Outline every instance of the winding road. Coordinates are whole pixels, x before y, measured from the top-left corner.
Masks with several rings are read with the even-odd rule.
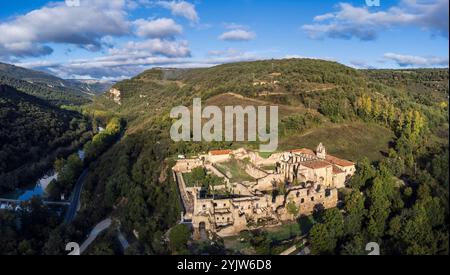
[[[71,223],[74,219],[79,209],[81,193],[82,189],[85,179],[89,173],[89,169],[85,169],[78,179],[71,197],[70,204],[70,205],[66,213],[66,215],[64,219],[64,223]]]
[[[94,242],[98,235],[110,227],[112,223],[112,220],[109,218],[102,221],[95,226],[90,233],[88,237],[82,244],[80,247],[80,254],[83,254],[92,243]]]

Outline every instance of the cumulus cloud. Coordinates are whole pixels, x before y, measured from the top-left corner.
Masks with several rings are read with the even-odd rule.
[[[178,41],[155,38],[137,42],[129,42],[122,46],[109,49],[105,55],[93,58],[72,60],[60,63],[43,61],[26,63],[15,63],[19,66],[47,71],[63,78],[94,78],[98,79],[107,78],[119,79],[131,77],[141,72],[150,66],[163,66],[169,64],[176,64],[189,62],[191,54],[187,41]]]
[[[251,52],[241,52],[233,50],[229,50],[213,52],[205,58],[197,59],[190,58],[190,55],[183,56],[183,52],[187,54],[182,45],[176,46],[174,41],[165,42],[163,41],[157,42],[151,41],[144,43],[129,43],[120,48],[110,49],[107,55],[99,57],[88,59],[71,60],[63,63],[44,61],[24,63],[16,63],[15,65],[49,72],[63,78],[88,78],[118,80],[132,77],[151,67],[167,67],[186,68],[209,67],[225,63],[257,60],[262,58],[257,53]],[[171,45],[163,43],[171,43],[172,50],[166,51],[161,48],[166,48]],[[178,54],[173,53],[178,51]]]
[[[20,16],[15,17],[9,21],[0,24],[0,56],[14,56],[19,57],[47,55],[52,53],[52,49],[46,44],[51,43],[62,43],[76,45],[91,50],[98,50],[102,48],[102,39],[106,36],[119,36],[129,34],[130,25],[126,18],[126,13],[125,9],[126,1],[122,0],[81,0],[79,6],[71,7],[62,2],[53,3]]]
[[[127,55],[131,54],[147,56],[154,56],[179,57],[190,57],[191,55],[190,49],[187,41],[171,41],[160,39],[151,39],[149,40],[136,42],[132,41],[127,43],[125,47],[117,49],[111,49],[110,52],[113,55]]]
[[[426,57],[420,56],[406,55],[394,53],[384,53],[384,59],[393,61],[402,67],[440,67],[449,65],[449,57],[442,57],[430,56]]]
[[[199,21],[200,20],[194,4],[184,1],[157,1],[156,4],[166,9],[169,9],[174,16],[178,16],[183,17],[194,23],[198,23]]]
[[[220,41],[221,40],[228,41],[250,41],[255,39],[256,38],[256,34],[253,32],[242,29],[234,29],[236,30],[231,30],[226,32],[219,36]]]
[[[0,58],[11,61],[17,65],[49,72],[64,78],[122,79],[133,76],[152,66],[160,66],[177,65],[181,66],[199,66],[202,62],[191,63],[191,51],[187,41],[175,39],[183,32],[183,27],[170,18],[148,19],[138,19],[130,22],[128,11],[140,7],[154,7],[154,2],[149,0],[80,0],[80,5],[67,5],[63,2],[54,2],[24,15],[18,16],[4,22],[0,22]],[[85,59],[81,58],[57,62],[41,61],[26,62],[26,57],[37,57],[50,54],[54,51],[50,46],[56,43],[78,46],[92,51],[99,50],[99,56]],[[194,5],[181,1],[159,1],[158,3],[171,9],[173,14],[185,17],[192,21],[199,21]],[[127,36],[130,41],[124,44],[119,44],[122,36]]]
[[[135,21],[134,24],[136,27],[136,34],[139,36],[149,38],[156,38],[173,37],[182,33],[183,31],[182,26],[178,25],[173,19],[165,18],[162,18],[154,20],[148,21],[149,20],[140,19]]]
[[[256,60],[254,57],[247,56],[227,58],[223,57],[211,58],[198,60],[194,60],[187,58],[175,58],[160,56],[109,56],[104,58],[97,58],[90,60],[86,59],[70,61],[66,63],[51,64],[16,63],[15,65],[49,72],[63,78],[69,79],[74,78],[101,79],[105,79],[118,80],[132,77],[152,67],[188,68],[209,67],[220,64],[232,62]]]
[[[441,36],[448,38],[449,32],[449,0],[402,0],[399,5],[390,8],[384,11],[370,11],[368,7],[356,7],[347,3],[339,3],[337,12],[319,15],[314,18],[315,23],[302,26],[302,29],[307,33],[310,38],[316,39],[328,37],[330,38],[345,39],[357,38],[361,40],[375,40],[380,31],[395,27],[408,26],[415,26]]]

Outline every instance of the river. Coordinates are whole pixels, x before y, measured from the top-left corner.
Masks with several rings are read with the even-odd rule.
[[[32,185],[26,188],[17,189],[14,193],[3,196],[4,198],[17,200],[22,201],[27,201],[35,197],[46,198],[47,194],[46,190],[48,186],[53,180],[57,180],[58,174],[53,171],[49,171],[46,175],[37,181],[36,184]],[[82,149],[77,152],[81,160],[84,160],[85,156],[85,153]]]

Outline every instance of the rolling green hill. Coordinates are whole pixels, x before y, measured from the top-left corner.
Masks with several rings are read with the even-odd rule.
[[[266,105],[277,104],[280,108],[280,136],[282,145],[301,146],[311,146],[311,142],[295,145],[284,140],[295,140],[300,143],[303,135],[316,129],[315,142],[326,141],[330,148],[340,148],[336,153],[354,151],[349,157],[355,161],[366,155],[372,160],[378,160],[386,153],[398,127],[398,119],[403,120],[407,110],[418,110],[428,120],[431,140],[440,141],[446,138],[442,129],[448,127],[446,99],[448,95],[448,70],[411,70],[407,71],[371,70],[356,70],[334,62],[306,59],[293,59],[289,60],[272,60],[229,64],[203,69],[151,69],[131,79],[117,83],[114,87],[121,91],[121,105],[115,104],[107,95],[99,98],[92,104],[93,108],[111,110],[118,113],[129,121],[129,134],[153,128],[155,119],[166,117],[171,107],[181,105],[192,105],[192,97],[201,97],[205,104],[214,105],[221,107],[231,105]],[[352,136],[352,132],[336,131],[337,139],[330,139],[326,134],[327,125],[331,125],[331,129],[335,129],[335,125],[352,123],[358,122],[359,139],[353,139],[354,143],[349,150],[342,148],[341,141],[347,136]],[[370,106],[361,106],[361,99],[368,96]],[[373,131],[372,123],[378,123],[381,132]],[[373,145],[373,152],[367,154],[365,149]],[[382,139],[378,138],[380,133],[384,133]],[[371,110],[362,110],[367,107]]]
[[[432,253],[442,253],[447,224],[441,218],[448,210],[448,173],[444,172],[448,164],[448,105],[448,70],[380,71],[356,70],[333,62],[303,59],[291,59],[228,64],[204,69],[151,69],[133,78],[118,83],[113,87],[120,91],[119,105],[109,93],[98,97],[84,108],[93,111],[112,112],[126,120],[128,127],[122,141],[105,154],[87,179],[80,220],[92,225],[112,213],[121,221],[123,231],[129,236],[139,234],[139,240],[127,253],[134,254],[159,254],[170,253],[170,248],[160,245],[165,231],[177,223],[180,207],[170,170],[174,156],[196,154],[213,149],[244,146],[256,149],[258,144],[172,142],[168,134],[172,123],[168,113],[172,107],[180,105],[191,106],[193,97],[201,97],[204,103],[222,107],[228,105],[264,105],[275,104],[280,107],[280,150],[305,147],[314,147],[320,142],[324,142],[329,152],[358,162],[358,173],[349,185],[358,194],[364,193],[367,211],[362,216],[359,227],[354,225],[352,236],[338,241],[342,244],[339,253],[357,253],[350,250],[360,239],[365,241],[368,236],[377,236],[390,243],[390,253],[416,253],[405,249],[406,244],[413,242],[415,248]],[[406,239],[407,233],[388,231],[389,224],[397,222],[400,230],[407,230],[409,226],[418,226],[425,232],[438,236],[432,240]],[[427,219],[433,219],[428,226],[415,224],[415,210],[428,204]],[[383,199],[382,207],[388,216],[377,216],[376,200]],[[373,221],[379,218],[387,226],[380,229],[374,228]],[[384,198],[378,197],[380,181],[383,185]],[[402,182],[405,186],[394,188],[393,182]]]

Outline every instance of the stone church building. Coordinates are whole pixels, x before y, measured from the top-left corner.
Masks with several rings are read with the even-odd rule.
[[[303,215],[310,215],[317,209],[321,208],[326,209],[336,207],[338,200],[338,189],[345,187],[346,182],[356,171],[354,162],[328,155],[324,146],[320,143],[316,150],[304,149],[294,150],[274,154],[268,158],[261,158],[258,153],[241,149],[233,151],[229,150],[223,150],[211,151],[206,155],[193,159],[187,159],[179,160],[173,169],[175,179],[179,188],[184,207],[183,220],[193,226],[196,238],[202,232],[207,232],[224,237],[238,234],[242,231],[267,226],[275,226]],[[198,167],[203,167],[209,172],[224,179],[224,186],[214,186],[214,191],[227,190],[221,195],[209,195],[200,187],[187,187],[183,175]],[[246,166],[242,168],[255,181],[243,182],[235,182],[229,174],[220,172],[216,166],[233,160],[241,160]],[[288,211],[288,205],[295,205],[297,212]],[[274,167],[270,171],[267,167]]]

